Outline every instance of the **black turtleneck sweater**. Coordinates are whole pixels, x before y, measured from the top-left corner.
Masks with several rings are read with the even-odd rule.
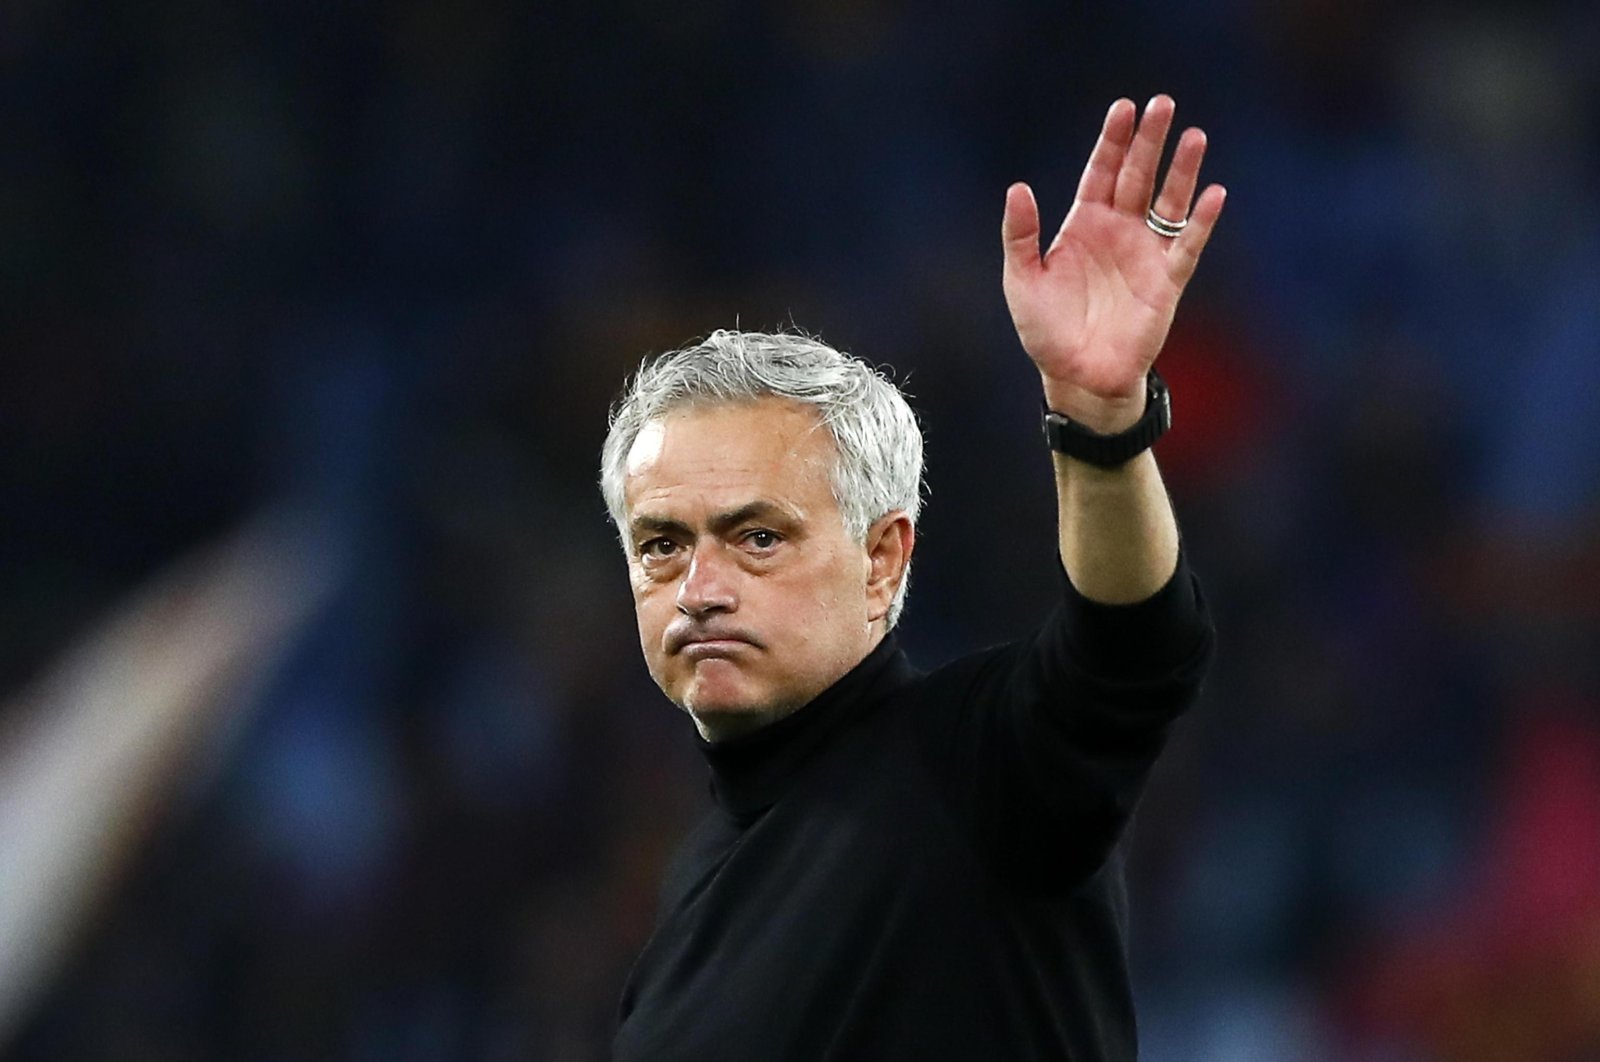
[[[1122,607],[1092,603],[1066,584],[1065,599],[1031,640],[971,655],[925,675],[912,667],[891,637],[809,705],[760,731],[705,747],[716,806],[677,852],[663,883],[658,923],[624,990],[615,1062],[1135,1060],[1135,1021],[1127,970],[1121,836],[1170,723],[1193,699],[1211,653],[1211,624],[1185,561],[1171,581],[1147,601]]]

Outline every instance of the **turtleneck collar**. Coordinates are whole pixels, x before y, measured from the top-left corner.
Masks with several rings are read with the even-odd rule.
[[[759,730],[715,743],[695,737],[711,768],[711,789],[716,801],[737,821],[748,822],[773,804],[793,778],[819,751],[866,714],[893,689],[908,680],[915,673],[891,632],[860,663],[803,707]]]

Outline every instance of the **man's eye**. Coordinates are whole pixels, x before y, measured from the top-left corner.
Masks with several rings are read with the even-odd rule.
[[[658,559],[670,556],[677,548],[676,543],[666,537],[659,537],[648,540],[640,545],[640,554],[645,557]]]
[[[747,533],[744,540],[758,550],[767,550],[776,546],[781,540],[777,533],[764,529],[757,529]]]

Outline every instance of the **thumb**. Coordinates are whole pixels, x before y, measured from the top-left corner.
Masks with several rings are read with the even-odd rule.
[[[1011,184],[1007,191],[1001,229],[1006,271],[1017,271],[1025,276],[1040,269],[1040,232],[1039,211],[1031,188],[1024,181]]]

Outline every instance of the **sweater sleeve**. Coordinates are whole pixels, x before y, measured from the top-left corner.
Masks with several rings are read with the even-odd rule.
[[[1200,588],[1184,556],[1172,577],[1153,597],[1130,605],[1103,605],[1081,596],[1062,573],[1063,598],[1032,639],[966,657],[928,675],[916,722],[929,769],[953,816],[997,872],[1031,891],[1055,893],[1073,888],[1099,871],[1120,838],[1173,721],[1194,701],[1212,655],[1214,635]]]

